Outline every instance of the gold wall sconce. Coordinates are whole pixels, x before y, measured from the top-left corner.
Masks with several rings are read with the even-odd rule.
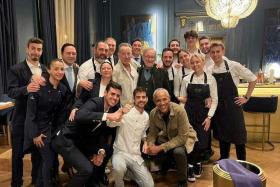
[[[187,20],[187,16],[181,16],[179,17],[180,21],[180,25],[182,29],[183,28],[186,26]]]

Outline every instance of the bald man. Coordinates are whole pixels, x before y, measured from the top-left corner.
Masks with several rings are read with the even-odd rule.
[[[159,88],[154,91],[153,96],[153,100],[156,106],[150,113],[150,127],[149,132],[147,138],[147,142],[148,146],[145,148],[144,152],[150,155],[156,156],[155,162],[160,164],[163,171],[167,171],[170,164],[170,160],[175,160],[177,168],[179,181],[177,186],[182,187],[186,185],[187,175],[187,153],[190,153],[193,149],[194,144],[197,140],[196,133],[192,127],[189,123],[188,118],[186,112],[183,107],[177,104],[170,101],[170,96],[167,90],[162,88]]]

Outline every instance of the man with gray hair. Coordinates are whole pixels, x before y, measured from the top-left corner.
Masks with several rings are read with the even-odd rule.
[[[170,90],[169,83],[168,74],[166,70],[161,68],[157,68],[155,63],[156,61],[156,53],[155,49],[151,48],[146,48],[143,53],[144,61],[144,66],[140,67],[138,70],[139,76],[138,80],[137,85],[143,87],[147,89],[148,101],[147,106],[146,104],[145,110],[149,113],[154,107],[155,106],[153,102],[153,93],[155,89],[159,88],[163,88],[167,89],[169,93],[173,92]]]
[[[112,37],[107,37],[105,40],[105,41],[108,45],[109,49],[108,54],[108,62],[109,60],[113,67],[114,66],[118,63],[118,58],[116,54],[115,56],[116,46],[116,40]]]
[[[113,81],[118,82],[122,87],[122,94],[120,100],[122,105],[131,104],[133,103],[133,91],[136,87],[138,78],[138,74],[136,68],[133,66],[131,56],[132,58],[132,52],[131,45],[127,43],[121,43],[119,46],[118,54],[119,62],[114,68],[113,75]]]
[[[155,162],[161,164],[161,169],[163,172],[168,170],[170,165],[170,160],[175,160],[178,171],[178,180],[179,178],[178,186],[182,187],[186,185],[187,175],[187,153],[190,153],[193,149],[194,144],[197,140],[196,133],[192,127],[189,123],[187,115],[185,109],[181,106],[177,104],[170,101],[170,96],[167,90],[162,88],[159,88],[154,91],[153,95],[153,99],[156,106],[150,113],[150,125],[149,132],[147,138],[147,142],[148,146],[143,151],[150,155],[156,156]]]

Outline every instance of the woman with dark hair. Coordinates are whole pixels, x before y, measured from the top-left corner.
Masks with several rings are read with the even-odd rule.
[[[183,102],[183,98],[181,97],[180,92],[183,84],[184,85],[185,85],[184,81],[183,81],[186,76],[193,72],[192,68],[191,70],[190,62],[191,54],[187,51],[183,49],[182,49],[178,52],[179,62],[182,66],[183,67],[180,67],[175,75],[174,80],[174,94],[180,102]]]
[[[49,77],[46,82],[46,85],[41,87],[39,91],[35,93],[30,93],[28,97],[27,104],[27,110],[25,123],[25,127],[24,150],[26,151],[30,149],[34,144],[41,157],[36,186],[49,187],[53,186],[51,178],[55,154],[51,148],[51,144],[52,138],[56,132],[66,119],[66,98],[67,88],[60,82],[64,75],[64,65],[62,61],[57,59],[51,61],[48,65],[48,69]]]
[[[73,121],[75,116],[76,111],[85,103],[88,99],[96,97],[103,97],[105,89],[108,84],[112,79],[113,68],[112,64],[106,61],[107,62],[103,62],[100,67],[100,74],[101,76],[91,80],[93,85],[93,88],[90,90],[89,91],[85,89],[82,90],[78,100],[75,103],[72,107],[72,110],[70,115],[69,118],[70,121]]]

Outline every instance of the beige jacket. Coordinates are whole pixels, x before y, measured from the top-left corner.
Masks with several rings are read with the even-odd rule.
[[[138,78],[138,74],[136,69],[135,68],[131,63],[130,65],[131,71],[130,73],[126,70],[120,60],[117,65],[114,67],[112,79],[116,82],[120,84],[122,88],[122,94],[120,99],[121,103],[123,106],[128,103],[133,103],[133,92],[137,85]]]
[[[149,132],[147,138],[148,145],[154,144],[157,140],[160,145],[163,149],[166,152],[171,149],[181,146],[185,145],[188,154],[193,150],[194,144],[198,139],[195,131],[189,123],[186,111],[183,107],[172,102],[170,104],[170,111],[168,124],[166,125],[164,121],[161,116],[160,111],[156,108],[153,109],[150,114],[150,127]]]

